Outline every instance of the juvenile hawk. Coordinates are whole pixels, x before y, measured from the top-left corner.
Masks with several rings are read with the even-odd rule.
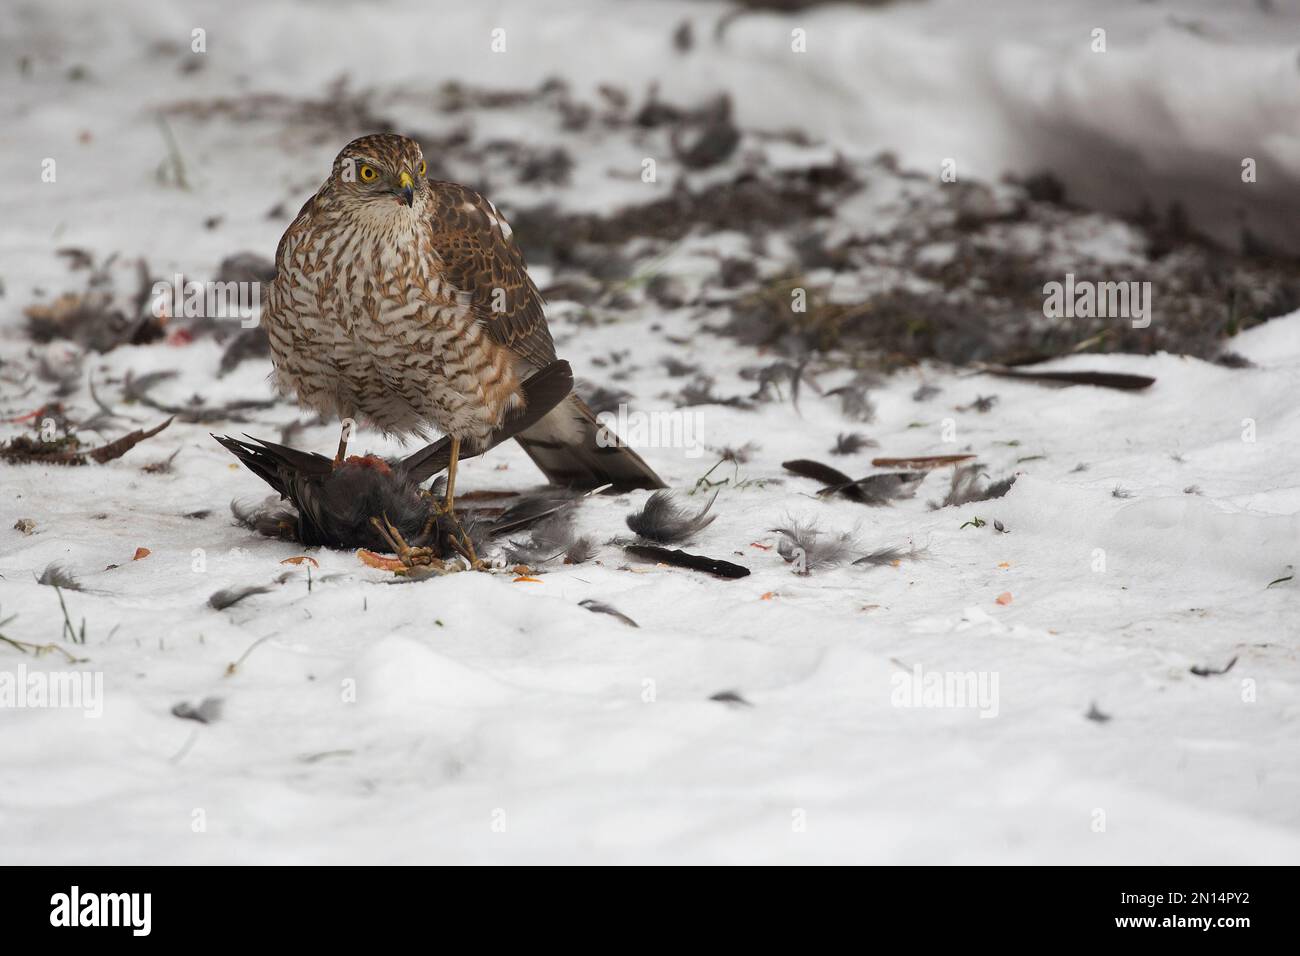
[[[481,443],[525,400],[521,382],[557,358],[540,297],[505,220],[488,200],[464,185],[428,180],[420,145],[402,135],[380,134],[355,139],[336,157],[329,179],[305,205],[280,240],[265,319],[279,388],[318,412],[366,421],[392,435],[424,436],[431,425],[452,439],[446,507],[453,504],[456,462],[462,442]],[[581,487],[660,488],[664,484],[636,453],[607,436],[600,442],[594,413],[574,394],[516,439],[551,482]],[[342,461],[346,431],[337,458]]]

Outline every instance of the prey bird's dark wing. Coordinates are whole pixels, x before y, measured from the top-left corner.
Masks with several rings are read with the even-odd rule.
[[[281,445],[248,437],[248,442],[226,436],[211,436],[238,458],[241,462],[276,491],[283,498],[289,498],[289,478],[295,474],[322,475],[327,474],[331,467],[331,460],[323,456],[301,452]]]

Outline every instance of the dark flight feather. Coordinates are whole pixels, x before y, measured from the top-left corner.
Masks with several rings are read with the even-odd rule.
[[[1032,371],[996,366],[982,369],[984,373],[1007,379],[1014,379],[1058,386],[1087,385],[1123,390],[1142,390],[1155,383],[1155,378],[1141,375],[1092,371]]]
[[[688,553],[679,549],[675,550],[654,546],[642,545],[627,545],[624,549],[629,555],[646,560],[700,571],[726,579],[738,579],[750,575],[749,569],[731,562]]]

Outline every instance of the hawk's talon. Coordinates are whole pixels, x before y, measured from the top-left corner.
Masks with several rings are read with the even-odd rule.
[[[408,571],[419,568],[440,571],[445,570],[444,562],[436,556],[432,548],[426,547],[411,547],[406,541],[399,530],[393,526],[385,513],[382,525],[378,517],[372,517],[370,521]]]
[[[452,527],[452,532],[447,539],[451,548],[464,558],[470,570],[487,570],[487,566],[477,555],[471,539],[458,518],[454,508],[456,475],[461,443],[460,439],[453,436],[451,440],[450,454],[447,472],[447,484],[445,494],[441,502],[429,501],[429,516],[424,525],[423,534],[427,536],[438,521],[445,518]],[[422,490],[421,495],[428,499],[433,499],[433,494],[427,490]]]
[[[487,565],[478,557],[470,537],[461,524],[459,519],[454,510],[444,513],[454,527],[454,533],[450,540],[451,545],[461,556],[465,558],[472,570],[485,570]]]

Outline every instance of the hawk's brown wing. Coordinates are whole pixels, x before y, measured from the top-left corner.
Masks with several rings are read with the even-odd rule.
[[[507,347],[539,369],[548,365],[556,359],[553,341],[545,319],[542,297],[527,273],[523,255],[511,237],[508,223],[482,195],[464,185],[430,180],[434,200],[430,220],[433,247],[441,259],[444,278],[457,289],[469,296],[473,312],[495,342]]]

